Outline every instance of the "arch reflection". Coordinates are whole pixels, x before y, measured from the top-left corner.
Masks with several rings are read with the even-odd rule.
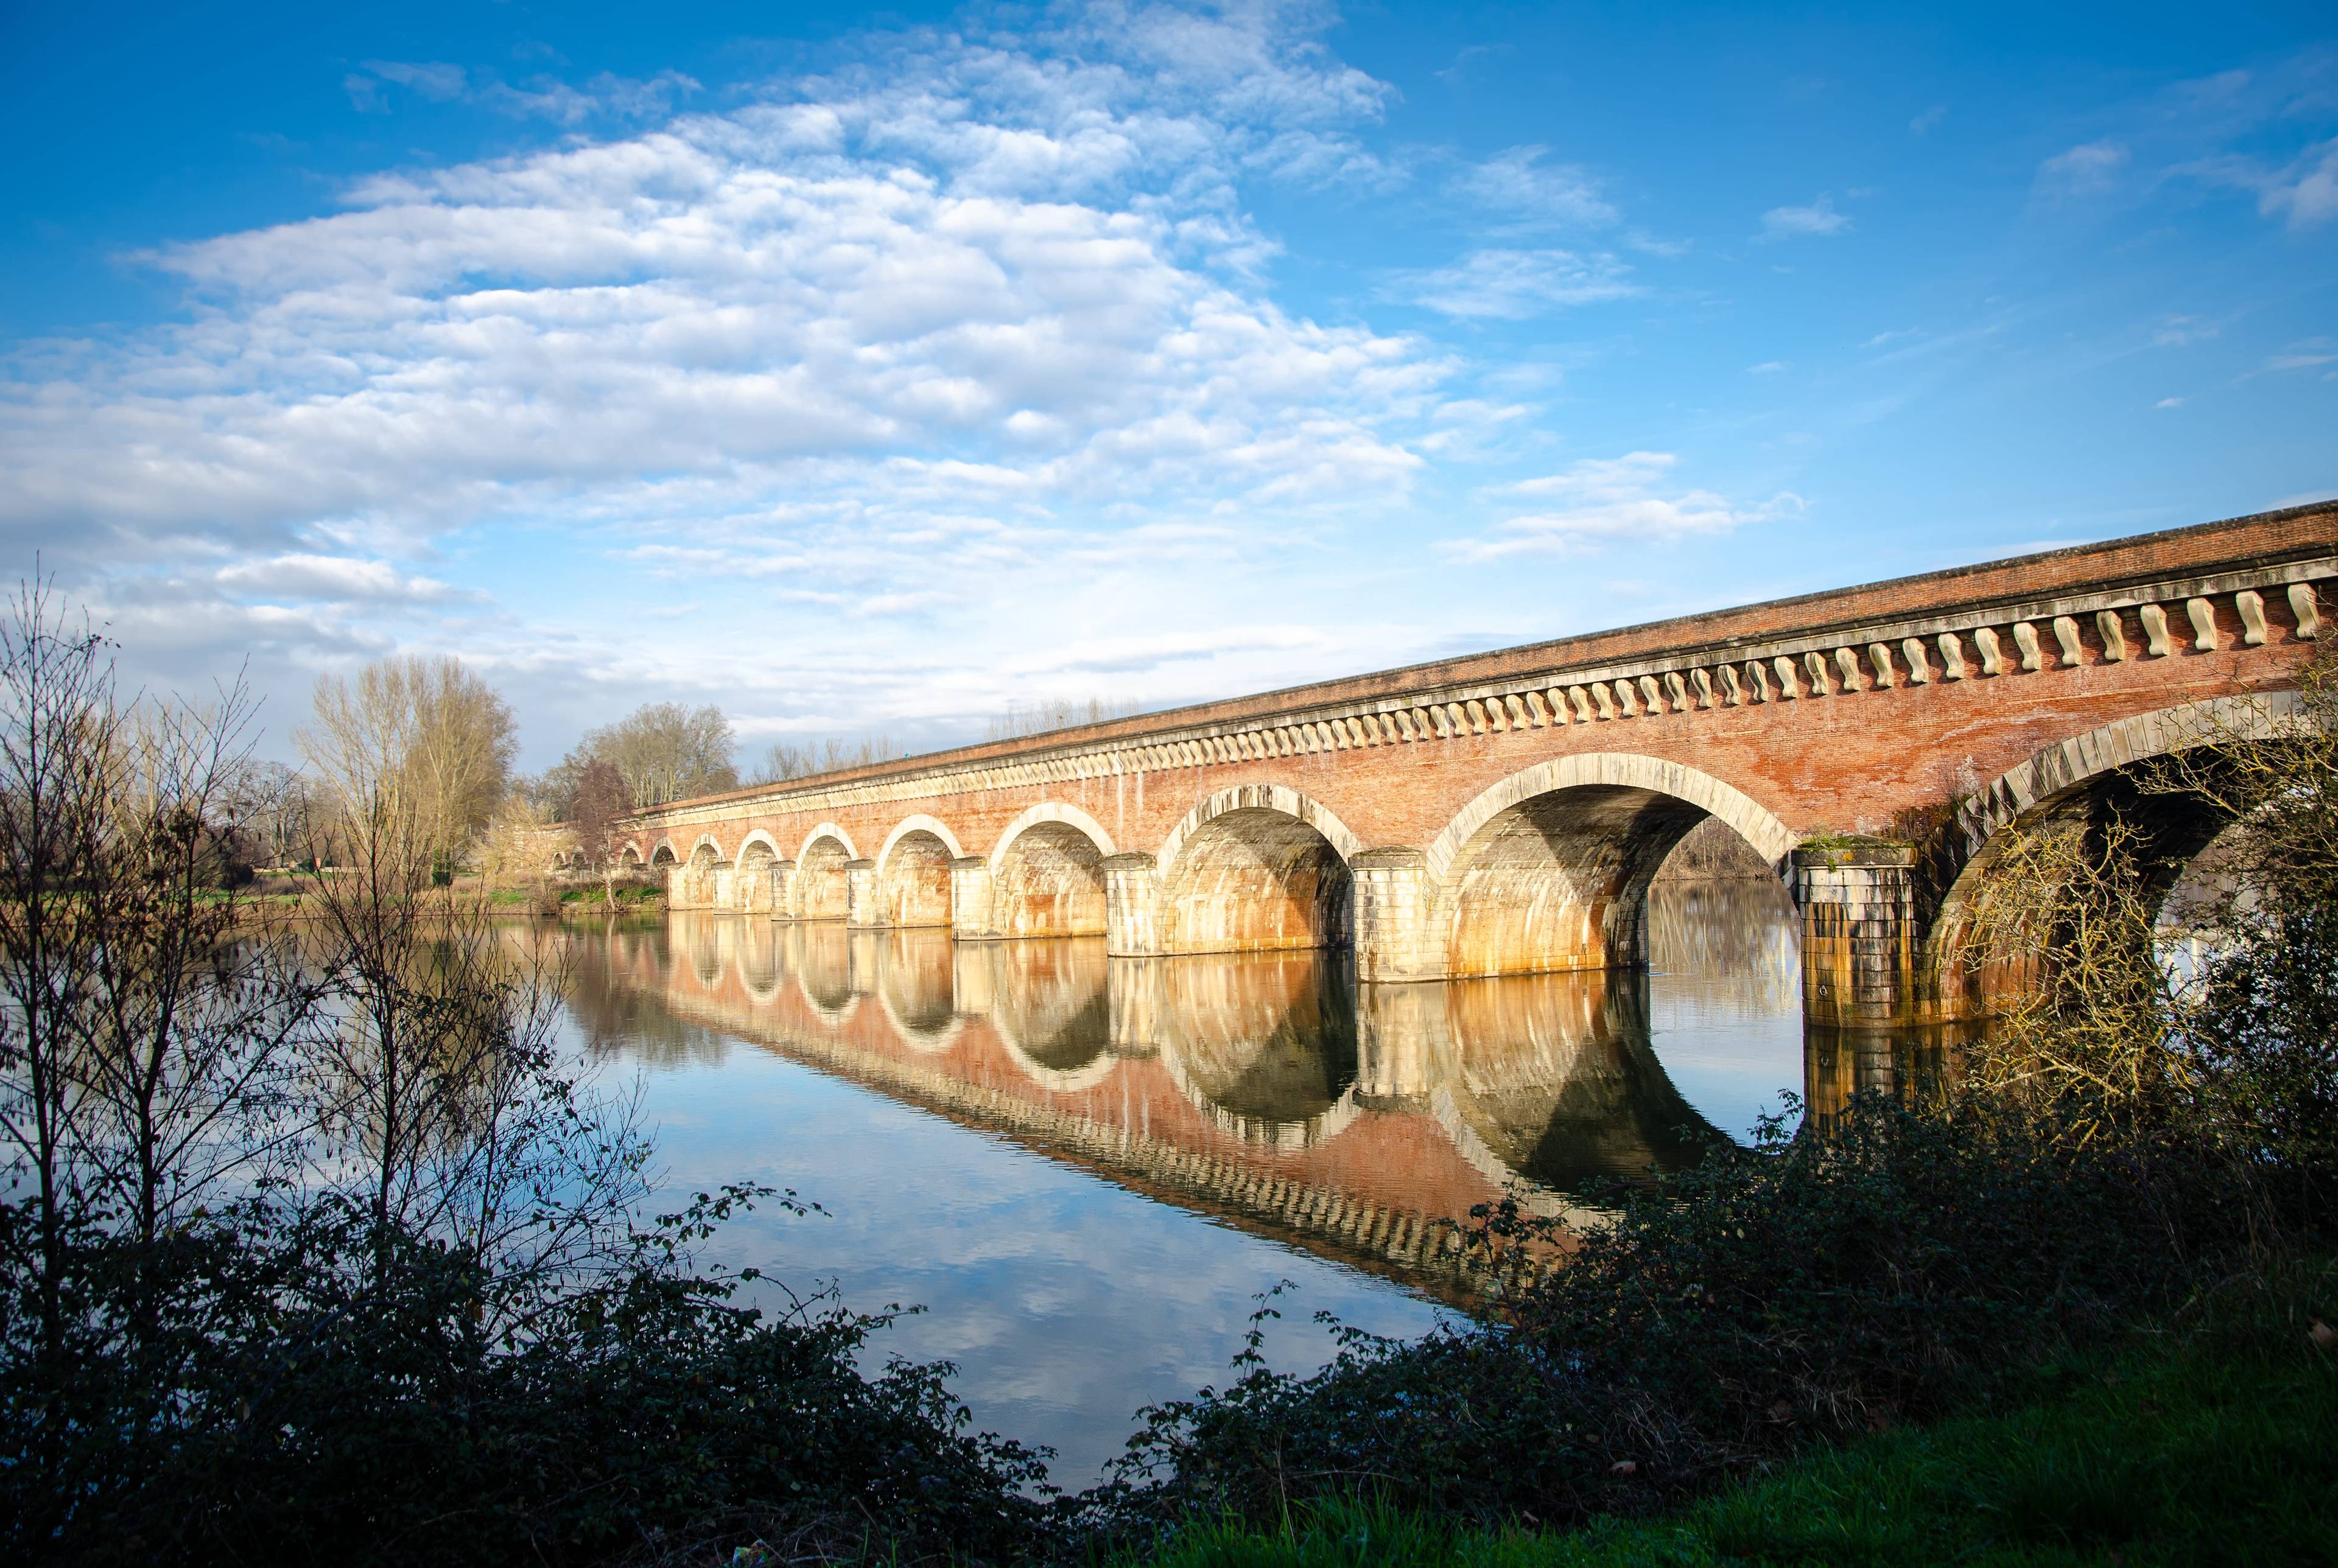
[[[1118,960],[1095,938],[956,942],[943,930],[773,922],[720,913],[674,914],[662,930],[612,935],[589,951],[605,1013],[621,1023],[649,1011],[771,1049],[1176,1200],[1378,1267],[1436,1271],[1446,1240],[1434,1222],[1513,1192],[1542,1212],[1567,1213],[1579,1193],[1694,1162],[1724,1134],[1677,1082],[1664,1018],[1758,1014],[1801,1042],[1790,909],[1765,911],[1775,888],[1756,886],[1685,905],[1657,889],[1649,930],[1658,976],[1598,971],[1360,987],[1346,955],[1314,950]],[[1871,1051],[1854,1044],[1829,1052],[1824,1070],[1785,1059],[1764,1092],[1803,1083],[1819,1108],[1875,1073]],[[1705,929],[1719,920],[1747,927],[1731,936]],[[668,1024],[663,1050],[690,1049]],[[657,1028],[634,1027],[647,1050]]]

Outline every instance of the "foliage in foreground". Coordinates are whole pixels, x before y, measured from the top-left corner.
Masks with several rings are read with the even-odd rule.
[[[732,1193],[640,1234],[625,1265],[532,1300],[522,1324],[496,1334],[483,1305],[504,1289],[475,1259],[401,1233],[384,1264],[379,1230],[361,1209],[330,1202],[300,1214],[255,1206],[144,1248],[93,1231],[77,1236],[71,1340],[62,1359],[41,1355],[32,1277],[17,1272],[1,1306],[0,1557],[68,1562],[575,1563],[691,1558],[756,1538],[848,1555],[870,1544],[902,1558],[1005,1559],[1027,1538],[1040,1509],[1016,1489],[1037,1472],[1035,1458],[1008,1445],[967,1436],[939,1367],[899,1364],[865,1377],[856,1357],[885,1320],[817,1303],[779,1322],[729,1301],[730,1285],[679,1268],[680,1246],[732,1207]],[[0,1229],[24,1224],[27,1210],[6,1206]]]
[[[1111,1507],[1125,1522],[1213,1516],[1268,1524],[1302,1502],[1372,1493],[1397,1506],[1486,1524],[1514,1516],[1554,1524],[1659,1505],[1812,1445],[1935,1418],[1997,1395],[2049,1348],[2107,1337],[2181,1278],[2168,1191],[2096,1147],[2062,1145],[2016,1122],[1868,1099],[1853,1102],[1832,1139],[1789,1136],[1774,1124],[1754,1149],[1718,1151],[1705,1164],[1626,1196],[1616,1224],[1584,1238],[1563,1266],[1544,1275],[1531,1265],[1545,1230],[1507,1207],[1478,1217],[1468,1245],[1518,1264],[1495,1317],[1404,1343],[1355,1336],[1329,1368],[1302,1377],[1252,1367],[1229,1387],[1153,1410],[1123,1465]]]
[[[1901,1430],[1804,1458],[1670,1513],[1560,1534],[1511,1525],[1485,1529],[1378,1501],[1326,1500],[1269,1529],[1223,1523],[1189,1526],[1162,1546],[1121,1560],[1161,1568],[1598,1568],[1782,1563],[1934,1564],[2294,1564],[2326,1563],[2338,1504],[2338,1354],[2314,1347],[2301,1314],[2260,1301],[2233,1322],[2196,1334],[2184,1318],[2117,1358],[2065,1360],[2039,1369],[2028,1401],[2007,1413],[1964,1416],[1929,1428]],[[2333,1284],[2326,1269],[2313,1286],[2326,1297]]]

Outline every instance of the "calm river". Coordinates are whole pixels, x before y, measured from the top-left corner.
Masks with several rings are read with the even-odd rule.
[[[1825,1090],[1832,1062],[1805,1059],[1793,907],[1774,882],[1660,882],[1651,897],[1651,970],[1359,989],[1337,956],[1107,960],[1099,939],[952,945],[946,932],[864,932],[732,916],[673,916],[657,925],[577,930],[584,950],[569,1015],[579,1043],[619,1083],[636,1075],[670,1181],[685,1189],[750,1179],[792,1190],[824,1210],[801,1219],[763,1210],[722,1233],[720,1261],[758,1267],[801,1293],[829,1287],[851,1308],[923,1307],[883,1338],[882,1352],[958,1364],[953,1385],[983,1428],[1055,1448],[1057,1484],[1085,1485],[1120,1447],[1138,1407],[1223,1380],[1260,1292],[1290,1279],[1265,1348],[1282,1368],[1320,1365],[1332,1344],[1316,1312],[1380,1334],[1418,1334],[1442,1313],[1436,1220],[1512,1191],[1544,1212],[1564,1212],[1586,1183],[1690,1161],[1714,1136],[1743,1138],[1783,1091]]]

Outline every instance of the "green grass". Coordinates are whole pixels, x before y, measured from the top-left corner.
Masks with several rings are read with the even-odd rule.
[[[1125,1560],[1155,1568],[1361,1568],[1383,1563],[1480,1568],[1623,1568],[1626,1564],[2182,1564],[2338,1563],[2338,1357],[2312,1348],[2301,1328],[2287,1325],[2240,1338],[2226,1335],[2172,1349],[2141,1348],[2117,1362],[2064,1370],[2030,1406],[1999,1416],[1973,1416],[1812,1455],[1668,1514],[1570,1532],[1471,1531],[1365,1502],[1317,1510],[1280,1533],[1191,1527],[1157,1553]]]

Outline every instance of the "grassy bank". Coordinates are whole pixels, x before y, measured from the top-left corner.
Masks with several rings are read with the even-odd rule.
[[[2327,1563],[2338,1556],[2338,1353],[2316,1347],[2307,1328],[2315,1280],[2279,1307],[2258,1303],[2227,1325],[2143,1337],[2120,1356],[2073,1361],[2048,1371],[2018,1407],[1883,1435],[1800,1458],[1676,1511],[1570,1532],[1471,1531],[1424,1514],[1352,1503],[1311,1506],[1280,1531],[1194,1526],[1160,1550],[1123,1560],[1121,1568],[1358,1568],[1372,1564],[1452,1564],[1459,1568],[1623,1568],[1626,1564],[1826,1563],[2248,1564]],[[2325,1297],[2333,1275],[2323,1269],[2317,1284]]]

